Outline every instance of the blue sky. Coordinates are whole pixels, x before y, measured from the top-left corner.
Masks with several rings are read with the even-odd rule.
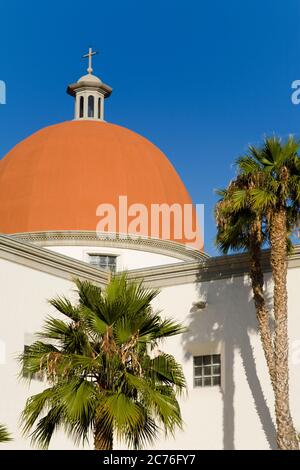
[[[234,174],[232,164],[236,157],[243,153],[249,143],[259,143],[264,135],[275,133],[283,137],[291,133],[300,134],[300,107],[291,103],[291,82],[300,78],[300,0],[206,0],[117,0],[84,2],[72,0],[32,1],[11,0],[0,3],[0,79],[7,83],[7,105],[0,105],[0,159],[16,143],[41,127],[73,118],[73,102],[65,92],[66,86],[84,73],[86,65],[80,57],[90,45],[99,50],[94,66],[94,72],[115,89],[106,106],[106,119],[132,129],[148,138],[165,152],[181,176],[195,203],[205,203],[205,249],[211,254],[216,253],[213,241],[215,233],[213,207],[216,200],[214,189],[225,185]]]

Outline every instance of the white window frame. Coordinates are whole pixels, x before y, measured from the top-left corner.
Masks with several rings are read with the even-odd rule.
[[[222,383],[222,355],[219,353],[211,353],[207,354],[201,354],[193,356],[193,388],[200,388],[221,387]],[[217,378],[219,383],[213,383],[215,378]],[[218,367],[219,372],[213,371]],[[209,380],[209,384],[204,382],[208,382]]]
[[[102,269],[106,270],[106,268],[101,268],[100,266],[96,266],[91,263],[90,262],[90,257],[96,256],[101,257],[111,257],[115,258],[115,270],[113,270],[107,269],[107,271],[113,272],[117,272],[118,268],[118,259],[117,259],[119,255],[118,255],[114,253],[108,253],[98,252],[92,251],[94,252],[89,251],[87,252],[86,253],[86,262],[92,266],[100,268],[98,269]]]

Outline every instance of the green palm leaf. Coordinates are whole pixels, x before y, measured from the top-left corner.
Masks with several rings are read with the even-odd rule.
[[[96,448],[111,449],[114,436],[126,442],[128,446],[137,448],[153,442],[161,426],[168,433],[173,433],[176,427],[181,427],[182,423],[177,396],[185,389],[185,382],[181,367],[172,356],[159,352],[157,357],[151,359],[148,354],[161,340],[181,333],[185,330],[183,326],[167,318],[163,320],[159,313],[152,310],[151,303],[158,294],[157,290],[146,289],[141,282],[132,281],[125,274],[112,277],[107,289],[103,290],[86,281],[75,280],[78,291],[78,303],[74,305],[67,299],[60,297],[49,302],[65,318],[47,317],[43,329],[38,335],[40,340],[31,345],[20,357],[23,370],[31,379],[37,371],[44,373],[51,386],[42,392],[29,398],[22,415],[25,434],[30,435],[33,443],[43,448],[48,447],[55,432],[61,428],[77,443],[85,443],[90,435],[94,434]]]
[[[249,252],[249,269],[256,312],[263,347],[275,395],[275,408],[278,428],[277,441],[280,449],[298,449],[299,445],[290,413],[288,387],[288,364],[287,355],[288,345],[287,328],[282,329],[281,325],[287,325],[288,312],[286,303],[287,293],[286,279],[287,271],[287,256],[292,250],[292,231],[299,227],[300,215],[300,159],[298,154],[300,142],[290,135],[285,142],[275,136],[265,138],[263,144],[259,147],[250,146],[247,154],[236,161],[238,172],[236,179],[230,182],[227,188],[218,192],[220,198],[215,209],[217,228],[216,244],[223,253],[239,250]],[[274,337],[270,326],[268,310],[264,292],[264,276],[261,258],[261,250],[264,245],[269,245],[271,253],[270,259],[274,284],[274,297],[273,316],[275,320],[275,330]],[[280,383],[278,383],[278,375],[281,376]]]
[[[5,426],[1,425],[0,426],[0,443],[8,442],[12,440],[11,436],[10,435]]]

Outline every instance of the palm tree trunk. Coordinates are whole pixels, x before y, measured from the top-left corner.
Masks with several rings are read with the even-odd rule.
[[[275,392],[275,364],[273,343],[269,320],[269,314],[265,302],[263,286],[264,286],[264,279],[261,261],[261,244],[255,240],[251,243],[250,250],[251,262],[250,271],[250,275],[257,319],[259,332],[262,345],[268,369],[272,386]]]
[[[275,328],[274,343],[275,365],[275,407],[277,427],[277,442],[279,449],[286,450],[298,450],[299,446],[298,441],[290,411],[289,396],[289,377],[288,354],[288,323],[287,300],[287,258],[286,241],[287,237],[286,222],[286,211],[282,208],[280,208],[272,214],[270,226],[271,262],[274,285],[274,306]]]
[[[109,430],[105,429],[103,421],[101,419],[97,419],[95,424],[94,433],[94,449],[97,450],[113,450],[113,434],[112,430]]]

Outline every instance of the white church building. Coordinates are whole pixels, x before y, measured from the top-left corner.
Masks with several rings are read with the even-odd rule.
[[[246,255],[211,257],[204,253],[201,237],[196,236],[196,246],[190,246],[186,233],[175,236],[174,220],[168,237],[164,236],[162,228],[149,231],[150,221],[133,220],[130,230],[124,230],[123,211],[120,207],[120,197],[124,197],[133,217],[137,203],[147,209],[164,204],[183,208],[191,206],[191,199],[183,183],[167,157],[147,139],[127,129],[104,121],[104,103],[113,90],[93,74],[90,50],[88,73],[66,89],[75,100],[75,118],[40,130],[15,146],[0,162],[0,422],[7,425],[14,441],[1,445],[1,449],[30,449],[30,440],[23,437],[20,428],[20,415],[29,396],[40,391],[46,384],[36,379],[29,385],[18,378],[20,366],[15,357],[34,341],[34,333],[40,331],[46,315],[55,313],[48,300],[61,294],[75,299],[73,277],[79,277],[106,287],[112,271],[128,271],[131,278],[144,280],[146,285],[161,289],[154,306],[168,316],[188,326],[188,332],[164,342],[164,349],[172,354],[182,364],[187,383],[187,394],[180,399],[184,427],[172,438],[158,440],[156,449],[267,449],[276,447],[273,395],[265,361],[257,330]],[[289,259],[288,282],[289,307],[291,407],[296,428],[300,432],[300,323],[299,300],[300,272],[300,247]],[[54,437],[50,449],[72,449],[74,444],[61,432]],[[272,304],[272,285],[267,253],[264,258],[265,277]],[[106,231],[102,216],[111,206],[115,208],[115,229],[112,220],[106,219]]]

